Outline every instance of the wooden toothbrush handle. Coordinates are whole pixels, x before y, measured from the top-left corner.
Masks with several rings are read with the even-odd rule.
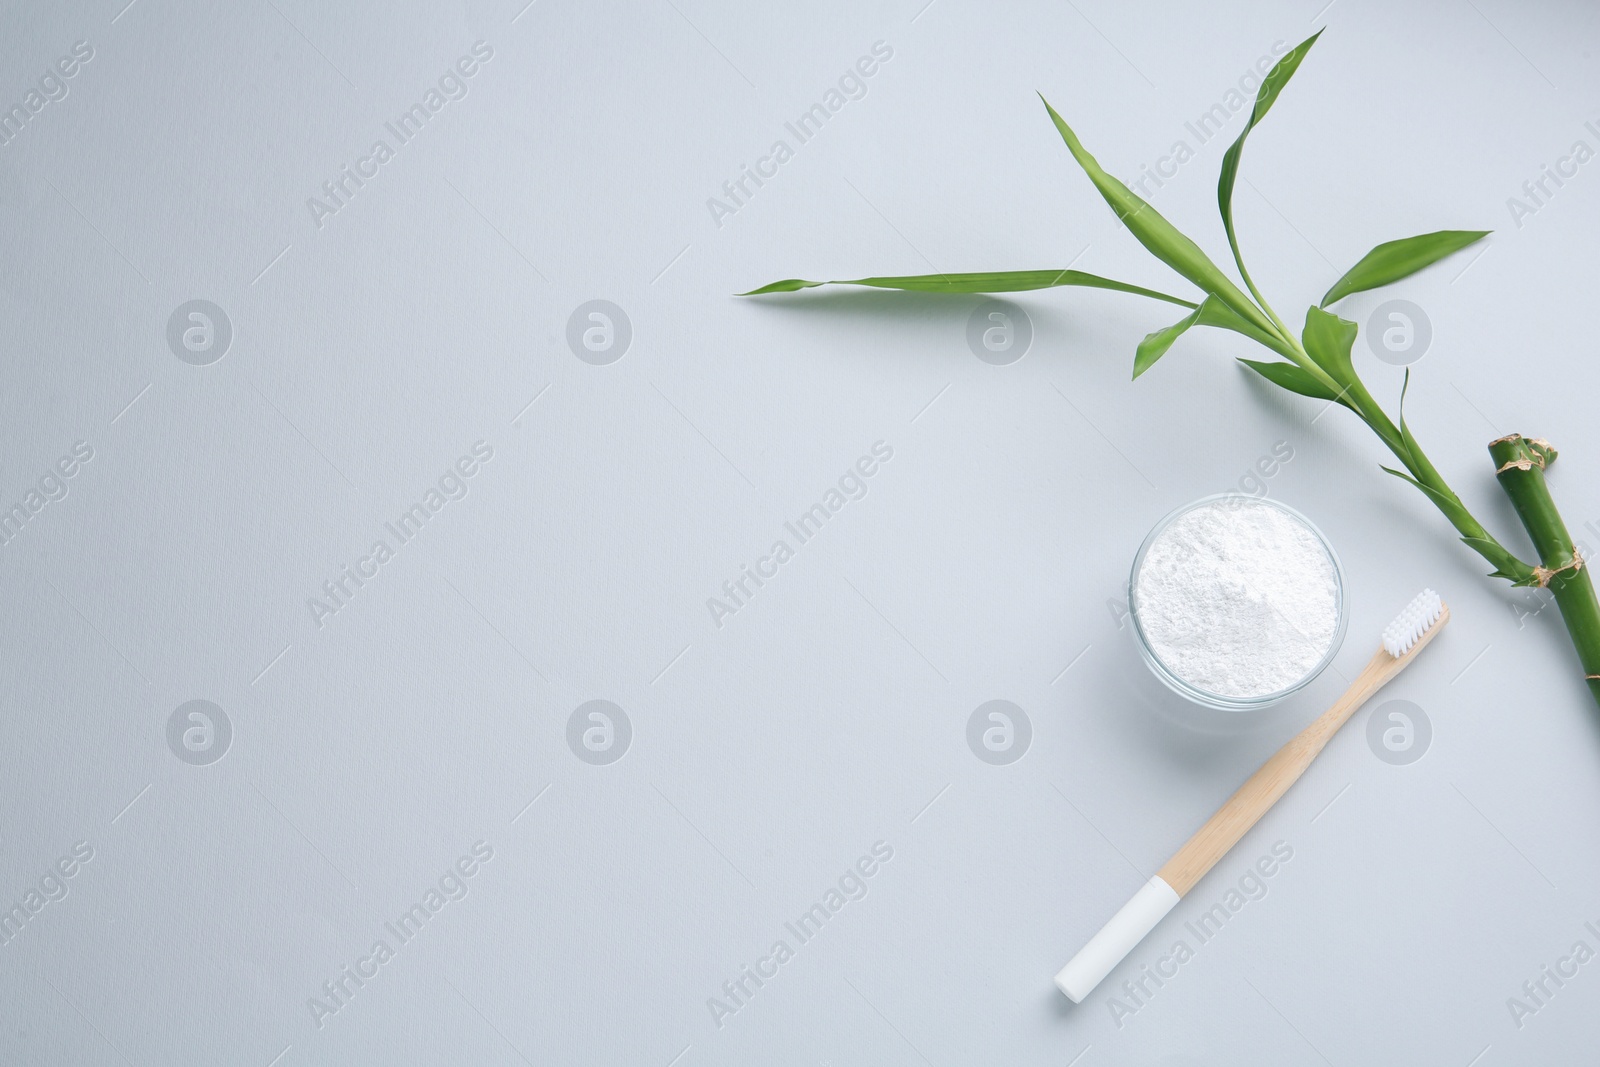
[[[1166,863],[1157,873],[1180,897],[1185,896],[1203,877],[1262,817],[1303,773],[1331,736],[1320,728],[1325,715],[1288,742],[1262,765]]]
[[[1441,607],[1440,618],[1398,659],[1381,649],[1337,702],[1270,758],[1157,873],[1113,916],[1055,976],[1055,983],[1074,1003],[1081,1003],[1100,983],[1297,780],[1330,739],[1362,704],[1409,664],[1449,619],[1449,609]]]
[[[1438,622],[1407,653],[1397,659],[1380,649],[1337,702],[1269,758],[1158,872],[1158,876],[1182,898],[1232,848],[1289,789],[1354,712],[1416,657],[1417,653],[1437,634],[1450,615],[1445,607]]]

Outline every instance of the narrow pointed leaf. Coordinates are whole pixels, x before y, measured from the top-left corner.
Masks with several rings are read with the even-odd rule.
[[[1329,389],[1309,373],[1294,364],[1285,362],[1263,362],[1246,359],[1238,360],[1273,383],[1289,391],[1308,397],[1348,404],[1341,396]]]
[[[1286,356],[1291,355],[1291,350],[1276,336],[1265,332],[1245,321],[1214,296],[1207,296],[1193,313],[1173,325],[1147,335],[1137,348],[1133,378],[1137,378],[1164,354],[1181,335],[1193,326],[1204,326],[1230,330],[1240,334]],[[1333,394],[1320,386],[1310,375],[1292,364],[1282,364],[1301,375],[1323,393],[1310,395],[1326,395],[1331,399]]]
[[[1423,484],[1410,475],[1383,465],[1381,469],[1411,484],[1428,496],[1459,530],[1462,524],[1475,525],[1475,521],[1460,500],[1439,492]]]
[[[1320,31],[1302,42],[1275,64],[1260,86],[1253,109],[1244,129],[1225,154],[1219,179],[1218,192],[1219,209],[1232,251],[1241,273],[1245,273],[1235,234],[1231,202],[1241,155],[1246,138],[1265,116],[1322,32]]]
[[[1410,465],[1413,469],[1417,469],[1417,463],[1415,457],[1420,453],[1420,447],[1411,433],[1405,419],[1404,406],[1406,396],[1409,386],[1409,367],[1405,372],[1398,408],[1398,415],[1399,429],[1402,443],[1408,454],[1413,457]]]
[[[1265,331],[1272,330],[1270,321],[1194,242],[1119,180],[1105,171],[1083,146],[1074,132],[1046,100],[1046,108],[1059,133],[1076,160],[1118,217],[1147,250],[1195,285],[1215,297],[1246,321]]]
[[[778,281],[739,295],[745,296],[797,291],[802,289],[827,285],[848,285],[921,292],[968,294],[1029,291],[1061,286],[1076,286],[1098,288],[1144,296],[1189,308],[1197,307],[1194,302],[1143,287],[1075,270],[1034,270],[1022,271],[873,277],[849,280],[817,281],[794,279]]]
[[[1316,307],[1310,307],[1307,313],[1302,342],[1306,352],[1317,366],[1343,388],[1352,388],[1356,380],[1351,357],[1351,350],[1358,331],[1357,324]]]
[[[1259,343],[1287,357],[1293,358],[1293,350],[1274,334],[1269,334],[1242,319],[1214,296],[1207,296],[1193,313],[1173,325],[1147,335],[1137,348],[1134,375],[1136,379],[1168,350],[1177,338],[1193,326],[1204,326],[1230,330]],[[1306,395],[1325,395],[1332,400],[1333,393],[1322,386],[1309,374],[1293,364],[1282,364],[1297,373],[1321,392]]]
[[[1224,304],[1214,298],[1208,298],[1201,303],[1196,324],[1231,330],[1285,356],[1291,356],[1292,350],[1275,334],[1269,333],[1242,319]]]
[[[1443,230],[1385,243],[1375,247],[1333,285],[1321,301],[1322,308],[1351,294],[1384,286],[1407,277],[1487,236],[1490,231],[1465,231]]]
[[[1409,383],[1409,368],[1406,369],[1401,393],[1398,412],[1399,431],[1402,445],[1409,459],[1407,465],[1413,470],[1437,480],[1437,473],[1422,451],[1405,418],[1404,405]],[[1447,499],[1451,505],[1445,512],[1454,520],[1459,515],[1470,517],[1468,510],[1452,490],[1445,486],[1442,491],[1432,491],[1429,495],[1436,499]],[[1504,566],[1506,560],[1516,562],[1504,548],[1497,548],[1500,554],[1496,566]],[[1471,544],[1482,539],[1474,538],[1462,538]]]
[[[1510,580],[1514,586],[1525,586],[1538,584],[1531,570],[1502,546],[1484,538],[1464,536],[1459,539],[1480,554],[1497,569],[1490,576]],[[1384,471],[1411,484],[1424,493],[1445,515],[1457,529],[1474,527],[1476,523],[1465,505],[1452,494],[1442,493],[1426,486],[1410,475],[1382,465]]]
[[[1197,321],[1201,313],[1199,308],[1172,325],[1148,334],[1137,347],[1133,375],[1135,380],[1152,366],[1158,359],[1168,351],[1173,343]],[[1207,298],[1205,303],[1209,303],[1211,298]]]
[[[1512,582],[1514,586],[1531,586],[1537,584],[1537,579],[1531,575],[1530,570],[1501,546],[1495,542],[1480,538],[1463,537],[1459,539],[1476,551],[1497,568],[1488,576],[1503,578]]]

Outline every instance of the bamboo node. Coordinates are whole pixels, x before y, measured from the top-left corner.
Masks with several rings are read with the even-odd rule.
[[[1533,576],[1536,580],[1539,587],[1544,589],[1557,576],[1569,570],[1575,574],[1581,570],[1584,564],[1584,560],[1580,553],[1574,547],[1572,559],[1567,563],[1559,567],[1551,569],[1540,565],[1533,568]]]

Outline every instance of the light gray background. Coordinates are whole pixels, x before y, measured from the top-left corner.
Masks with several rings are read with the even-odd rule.
[[[0,154],[5,388],[0,393],[0,495],[8,508],[79,439],[96,455],[1,553],[0,903],[9,908],[78,840],[95,856],[0,954],[0,1060],[8,1064],[965,1064],[1563,1064],[1593,1061],[1600,963],[1590,963],[1519,1029],[1505,1003],[1600,921],[1600,731],[1554,611],[1493,585],[1418,494],[1378,472],[1379,444],[1341,411],[1265,389],[1230,361],[1244,341],[1193,334],[1138,384],[1127,381],[1135,341],[1173,316],[1135,298],[1071,291],[1017,297],[1036,334],[1020,363],[991,367],[967,351],[966,319],[979,300],[867,295],[738,302],[730,294],[779,277],[1075,266],[1183,290],[1119,229],[1052,131],[1034,92],[1049,96],[1113,172],[1134,178],[1273,46],[1330,27],[1246,154],[1236,209],[1251,268],[1290,319],[1375,242],[1442,227],[1495,228],[1488,245],[1344,309],[1359,321],[1390,296],[1424,307],[1435,339],[1414,372],[1407,415],[1449,478],[1511,545],[1525,544],[1494,488],[1484,443],[1509,430],[1550,437],[1564,450],[1551,481],[1575,529],[1600,520],[1593,324],[1600,162],[1591,162],[1518,228],[1506,204],[1600,119],[1596,12],[1572,2],[1116,4],[832,3],[801,8],[664,0],[625,5],[153,0],[37,5],[11,0],[0,20],[0,101],[9,107],[79,39],[96,55]],[[1139,539],[1171,507],[1231,487],[1282,440],[1295,454],[1267,485],[1326,529],[1350,575],[1350,636],[1333,669],[1285,706],[1249,717],[1199,713],[1150,678],[1114,608]],[[1425,709],[1434,733],[1424,759],[1396,767],[1369,750],[1365,714],[1099,993],[1072,1008],[1049,977],[1241,780],[1360,670],[1384,622],[1425,583],[1445,594],[1456,622],[1389,694]],[[704,603],[880,439],[894,458],[745,608],[716,629]],[[480,438],[495,457],[338,615],[318,627],[305,603]],[[1114,1024],[1110,995],[1279,840],[1294,859],[1138,1013]],[[495,850],[469,888],[319,1029],[307,1003],[480,838]],[[305,204],[480,39],[494,58],[344,209],[317,229]],[[716,1026],[706,1004],[880,839],[895,856],[738,1014]],[[894,51],[855,99],[720,228],[705,205],[878,40]],[[1238,118],[1152,200],[1218,253],[1214,174]],[[966,747],[967,716],[992,698],[1016,702],[1033,722],[1032,749],[1009,767],[984,764]],[[226,309],[235,340],[212,367],[181,363],[165,344],[168,315],[196,297]],[[166,747],[172,709],[199,697],[225,708],[235,735],[219,763],[191,767]],[[568,314],[592,298],[625,308],[634,340],[612,366],[581,363],[564,342]],[[591,767],[567,748],[567,716],[597,697],[626,709],[634,739],[620,762]],[[1391,404],[1401,376],[1358,345],[1358,367]]]

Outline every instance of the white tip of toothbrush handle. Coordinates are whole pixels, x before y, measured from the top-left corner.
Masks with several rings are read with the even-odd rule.
[[[1071,960],[1055,977],[1055,984],[1073,1003],[1081,1003],[1106,976],[1179,902],[1179,895],[1158,875],[1150,879]]]

